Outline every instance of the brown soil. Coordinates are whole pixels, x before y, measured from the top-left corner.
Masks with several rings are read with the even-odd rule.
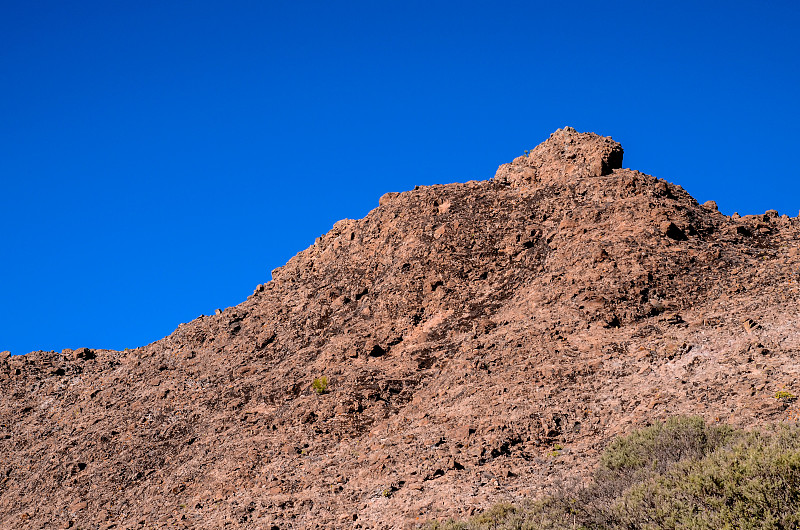
[[[361,220],[344,220],[281,268],[242,304],[179,326],[171,336],[133,351],[69,350],[0,358],[0,528],[404,528],[434,517],[465,516],[494,503],[538,495],[562,480],[585,480],[610,438],[673,414],[693,414],[741,426],[794,420],[800,407],[774,398],[779,389],[800,394],[800,330],[798,326],[800,220],[773,212],[733,219],[718,212],[713,202],[700,205],[680,187],[622,166],[622,149],[614,140],[566,128],[556,132],[530,154],[502,166],[493,180],[424,187],[383,196],[378,207]],[[315,392],[313,381],[324,376],[329,384],[326,393]]]

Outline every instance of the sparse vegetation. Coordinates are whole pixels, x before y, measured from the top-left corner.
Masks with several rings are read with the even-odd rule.
[[[314,390],[317,394],[324,394],[328,392],[328,378],[324,375],[313,380],[312,386]]]
[[[586,529],[727,528],[775,529],[796,528],[800,525],[800,427],[783,425],[764,431],[745,432],[722,425],[710,426],[699,418],[678,417],[633,433],[611,443],[602,456],[592,484],[583,489],[573,488],[536,502],[518,505],[500,505],[467,521],[431,522],[427,527],[432,530],[529,529],[582,528]]]
[[[785,402],[791,402],[796,400],[797,396],[788,391],[783,390],[776,392],[776,393],[774,398]]]

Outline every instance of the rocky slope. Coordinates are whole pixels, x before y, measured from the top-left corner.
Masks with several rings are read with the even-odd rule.
[[[584,479],[611,437],[673,414],[694,414],[743,426],[795,419],[800,407],[774,397],[777,391],[800,393],[800,333],[798,326],[800,220],[773,212],[733,219],[718,212],[713,202],[700,205],[680,187],[622,166],[622,147],[611,139],[564,128],[526,155],[500,167],[493,180],[424,187],[383,196],[378,207],[362,220],[344,220],[278,270],[242,304],[182,325],[165,339],[135,350],[39,352],[0,360],[0,522],[2,528],[400,528],[434,517],[465,516],[496,502],[534,496],[563,481]],[[327,392],[317,393],[312,383],[327,377]]]

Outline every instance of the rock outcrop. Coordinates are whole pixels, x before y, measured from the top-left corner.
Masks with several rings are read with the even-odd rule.
[[[800,332],[798,328],[800,220],[775,213],[731,219],[707,203],[701,206],[678,185],[622,167],[622,148],[614,140],[565,128],[485,181],[423,187],[382,197],[378,207],[361,220],[344,220],[279,269],[243,303],[191,321],[158,342],[129,351],[79,350],[0,358],[0,528],[167,528],[388,528],[411,527],[431,517],[464,516],[497,502],[537,496],[560,481],[585,479],[611,437],[670,415],[691,414],[744,426],[797,419],[798,405],[774,398],[777,390],[799,393]]]
[[[525,155],[517,158],[511,163],[501,165],[494,179],[516,186],[536,185],[562,183],[576,179],[602,176],[611,174],[613,170],[622,168],[623,150],[621,145],[610,138],[588,133],[579,133],[569,126],[553,133],[550,138]]]

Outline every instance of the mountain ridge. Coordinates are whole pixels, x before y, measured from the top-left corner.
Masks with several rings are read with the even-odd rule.
[[[83,348],[0,359],[0,479],[6,494],[0,496],[0,524],[11,529],[60,524],[92,528],[187,527],[300,528],[327,527],[410,528],[430,517],[464,516],[498,502],[539,495],[564,480],[585,480],[600,451],[613,436],[674,414],[694,414],[747,427],[786,418],[791,405],[773,398],[778,389],[796,389],[800,343],[797,322],[800,220],[773,212],[739,218],[723,216],[711,202],[701,205],[677,185],[622,167],[622,147],[612,139],[567,128],[556,131],[534,150],[500,167],[492,180],[420,187],[380,197],[379,206],[361,220],[343,220],[277,270],[241,304],[181,325],[172,334],[147,346],[121,352]],[[314,391],[313,380],[327,377],[326,393]]]

